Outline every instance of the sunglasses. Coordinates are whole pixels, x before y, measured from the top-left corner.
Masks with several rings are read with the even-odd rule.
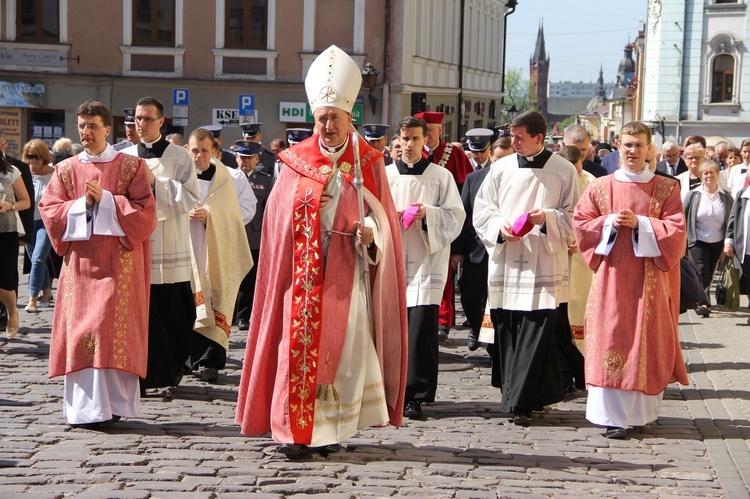
[[[40,159],[40,156],[39,156],[35,154],[29,154],[25,157],[28,159],[32,160]]]

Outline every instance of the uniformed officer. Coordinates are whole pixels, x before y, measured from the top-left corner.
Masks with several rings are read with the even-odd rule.
[[[290,147],[312,136],[313,134],[313,130],[305,128],[286,128],[287,136],[287,141]],[[283,165],[283,164],[280,160],[276,160],[274,164],[273,175],[274,180],[277,179]]]
[[[257,201],[255,214],[253,218],[245,227],[253,259],[256,263],[260,261],[260,249],[262,225],[266,203],[274,182],[272,174],[264,169],[256,168],[259,163],[259,154],[262,149],[262,145],[256,142],[244,140],[239,140],[234,143],[237,147],[236,154],[237,162],[241,171],[247,175]],[[235,320],[240,330],[247,330],[252,310],[257,270],[257,265],[255,265],[243,280],[240,286],[235,311]]]
[[[217,158],[226,166],[232,168],[237,168],[238,164],[233,153],[232,152],[225,150],[221,147],[222,143],[221,133],[224,127],[220,125],[205,125],[205,126],[198,127],[211,132],[219,144],[219,148],[217,151]]]
[[[475,128],[468,131],[466,134],[469,150],[473,153],[472,164],[475,170],[481,169],[490,165],[490,150],[491,140],[494,134],[492,130],[485,128]]]
[[[373,148],[384,155],[385,166],[394,163],[389,153],[386,148],[388,141],[388,132],[389,126],[384,124],[363,124],[363,129],[365,134],[365,138]]]
[[[276,156],[262,145],[262,135],[261,128],[262,123],[247,123],[241,125],[244,140],[254,142],[261,144],[261,148],[259,154],[259,162],[261,166],[259,168],[272,173],[272,170],[276,161]]]
[[[114,149],[118,151],[130,146],[140,143],[140,138],[136,129],[135,118],[135,108],[123,108],[124,119],[123,121],[125,128],[126,140],[119,143],[114,146]]]

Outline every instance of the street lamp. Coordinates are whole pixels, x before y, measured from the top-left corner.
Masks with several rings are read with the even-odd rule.
[[[508,115],[511,121],[517,116],[520,111],[516,106],[515,103],[512,103],[510,108],[506,108],[506,112]]]
[[[377,100],[374,94],[377,82],[377,76],[380,72],[369,62],[365,64],[365,65],[362,71],[363,85],[368,92],[368,98],[371,105],[372,113],[375,114]]]

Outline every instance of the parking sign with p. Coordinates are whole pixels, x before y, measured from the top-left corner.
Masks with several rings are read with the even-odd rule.
[[[189,106],[189,90],[184,88],[173,88],[173,105],[178,106]]]
[[[250,94],[240,94],[239,99],[238,108],[240,116],[250,116],[254,115],[255,108],[254,101],[254,95]]]

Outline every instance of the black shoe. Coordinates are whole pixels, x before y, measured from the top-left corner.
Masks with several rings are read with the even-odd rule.
[[[695,313],[698,315],[702,317],[709,317],[710,315],[710,310],[708,306],[704,304],[697,307],[696,306]]]
[[[415,400],[411,400],[406,403],[403,415],[411,419],[415,419],[422,418],[423,414],[420,402]]]
[[[607,427],[605,434],[604,434],[606,438],[615,439],[624,439],[627,434],[627,429],[620,427]]]
[[[325,457],[326,457],[330,454],[338,452],[341,450],[341,445],[337,443],[331,444],[319,447],[312,447],[308,449],[312,452],[316,452]]]
[[[450,328],[448,326],[444,326],[440,325],[438,331],[438,336],[439,342],[443,343],[447,341]]]
[[[475,351],[479,348],[480,344],[478,340],[478,333],[475,333],[473,330],[469,332],[467,346],[470,351]]]
[[[518,426],[526,427],[530,425],[532,421],[532,416],[530,412],[526,411],[516,411],[512,419],[513,423]]]
[[[204,380],[209,383],[213,383],[218,382],[219,374],[217,369],[209,366],[204,368],[201,374]]]
[[[183,374],[177,374],[175,377],[174,383],[173,386],[178,386],[182,380],[183,376]]]
[[[249,329],[249,321],[243,319],[239,319],[237,323],[239,332],[240,331],[248,331]]]
[[[282,444],[277,448],[278,452],[282,454],[291,460],[296,460],[305,458],[310,456],[310,449],[308,446],[299,444]]]
[[[467,328],[471,327],[470,321],[466,320],[462,323],[462,327]]]

